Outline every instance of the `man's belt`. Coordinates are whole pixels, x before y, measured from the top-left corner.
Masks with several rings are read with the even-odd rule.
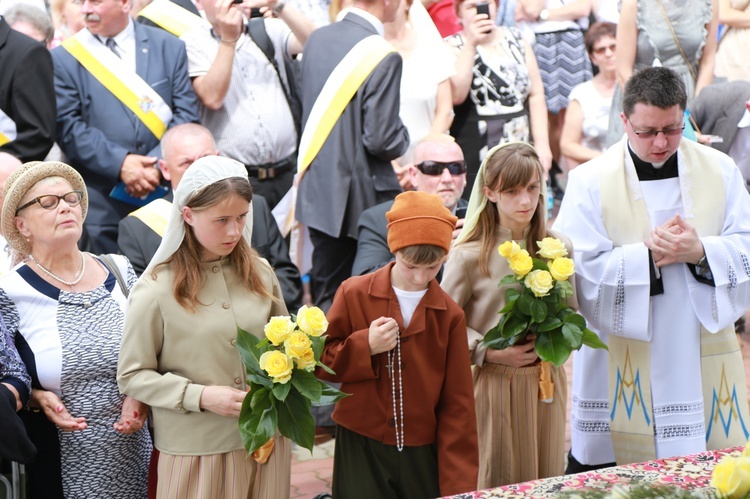
[[[250,177],[256,178],[261,181],[275,178],[292,169],[296,164],[296,154],[274,163],[270,163],[262,165],[246,165],[246,168]]]

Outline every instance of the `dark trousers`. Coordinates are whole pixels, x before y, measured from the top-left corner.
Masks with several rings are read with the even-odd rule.
[[[309,228],[310,238],[313,245],[311,280],[311,289],[314,303],[325,312],[330,309],[335,293],[342,282],[350,277],[357,248],[357,240],[344,236],[336,238],[314,229]]]
[[[296,168],[291,167],[279,175],[272,178],[268,178],[261,180],[251,175],[250,180],[253,189],[253,193],[262,195],[268,203],[270,209],[274,208],[292,186],[294,175],[296,172]]]
[[[413,447],[404,447],[400,453],[396,446],[384,444],[337,425],[334,458],[332,493],[334,499],[380,499],[387,498],[426,499],[440,496],[437,454],[437,444]]]

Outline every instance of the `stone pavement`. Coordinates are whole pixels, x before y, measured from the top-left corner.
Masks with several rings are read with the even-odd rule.
[[[315,446],[312,456],[306,449],[294,449],[292,460],[291,490],[290,499],[310,499],[323,492],[330,492],[331,488],[334,441],[330,441],[323,444]],[[742,336],[742,348],[746,374],[747,386],[750,386],[750,331]],[[569,393],[567,414],[569,414],[573,362],[571,358],[565,365],[566,371],[568,375]],[[569,425],[566,425],[566,449],[569,448],[570,436]],[[747,316],[750,325],[750,312]]]

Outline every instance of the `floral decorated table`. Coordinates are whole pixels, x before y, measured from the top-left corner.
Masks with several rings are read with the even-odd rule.
[[[687,456],[663,459],[608,468],[596,471],[549,478],[515,484],[497,488],[450,496],[454,499],[524,498],[529,497],[539,498],[552,497],[583,491],[608,490],[617,485],[629,486],[635,484],[655,484],[668,485],[690,490],[708,489],[712,471],[719,460],[728,455],[736,457],[742,453],[742,447],[710,451]]]

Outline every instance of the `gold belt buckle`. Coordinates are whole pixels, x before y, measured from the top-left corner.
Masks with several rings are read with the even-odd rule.
[[[258,168],[258,179],[261,180],[265,180],[268,176],[267,172],[269,171],[265,168]]]

